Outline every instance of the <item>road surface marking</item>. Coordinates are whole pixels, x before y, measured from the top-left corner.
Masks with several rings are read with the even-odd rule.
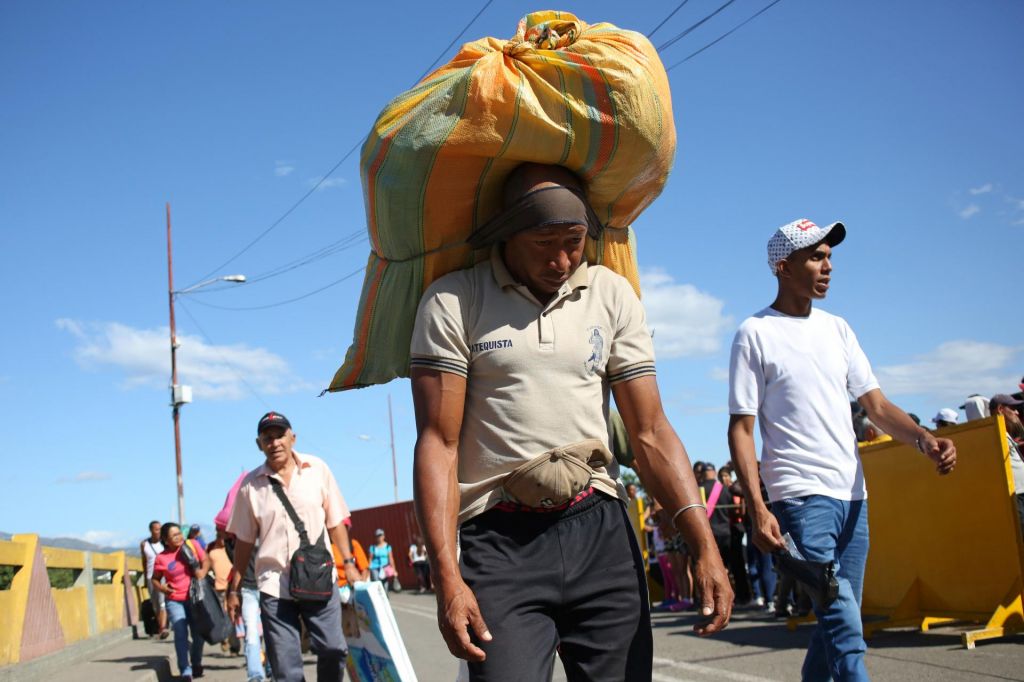
[[[653,659],[654,665],[659,665],[668,666],[682,670],[711,676],[716,679],[729,680],[732,682],[773,682],[768,678],[760,677],[701,665],[692,663],[685,663],[666,658],[656,657]]]

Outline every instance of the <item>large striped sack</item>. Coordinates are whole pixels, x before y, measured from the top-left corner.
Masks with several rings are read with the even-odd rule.
[[[565,12],[543,11],[523,17],[512,40],[486,38],[464,45],[454,58],[388,104],[377,119],[361,151],[361,174],[371,247],[351,345],[328,390],[335,391],[383,383],[408,374],[409,346],[417,306],[425,287],[444,274],[471,266],[488,255],[464,244],[471,231],[500,211],[502,183],[513,168],[524,162],[565,165],[585,180],[589,201],[607,229],[587,246],[587,262],[603,264],[629,279],[639,295],[635,242],[630,226],[663,189],[674,158],[675,134],[668,79],[655,49],[643,35],[605,23],[590,25]]]

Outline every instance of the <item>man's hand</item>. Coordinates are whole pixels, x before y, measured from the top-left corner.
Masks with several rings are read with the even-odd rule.
[[[729,621],[734,600],[734,594],[726,571],[715,548],[711,547],[694,562],[694,583],[696,600],[703,619],[693,628],[699,636],[708,636],[725,628]]]
[[[232,623],[236,621],[240,607],[240,600],[238,592],[228,590],[225,601],[229,619]]]
[[[936,471],[941,475],[949,474],[955,467],[957,456],[955,445],[949,438],[935,438],[931,433],[924,433],[920,436],[919,443],[920,450],[936,464]]]
[[[484,651],[472,643],[469,630],[472,629],[479,639],[487,642],[491,641],[492,637],[481,615],[476,598],[468,586],[460,580],[451,588],[438,588],[437,596],[438,604],[438,619],[439,629],[451,653],[458,658],[476,662],[485,661],[486,655]]]
[[[752,540],[755,545],[762,553],[769,555],[774,552],[787,549],[777,518],[766,508],[761,511],[751,515],[752,529]]]
[[[354,589],[355,583],[361,581],[361,577],[355,565],[350,562],[345,562],[343,569],[344,573],[350,587]]]

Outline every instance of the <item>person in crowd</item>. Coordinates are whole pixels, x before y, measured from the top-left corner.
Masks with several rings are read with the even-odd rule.
[[[1022,531],[1024,533],[1024,423],[1021,418],[1020,411],[1024,401],[1016,399],[1006,394],[996,394],[989,400],[989,409],[992,415],[999,415],[1003,417],[1006,430],[1008,451],[1014,482],[1015,494]]]
[[[257,543],[255,570],[263,629],[274,678],[278,682],[296,682],[304,679],[301,640],[300,622],[305,625],[317,655],[317,677],[320,682],[341,682],[346,651],[341,628],[340,596],[335,590],[326,601],[295,600],[290,593],[289,574],[292,554],[300,545],[300,536],[273,487],[278,484],[302,521],[311,542],[332,544],[341,551],[345,575],[353,584],[358,578],[344,521],[350,515],[332,472],[323,459],[294,451],[296,437],[286,416],[272,410],[258,420],[256,444],[265,457],[265,462],[246,476],[238,491],[226,530],[235,536],[234,571],[227,595],[229,613],[234,621],[240,606],[239,594],[244,576]]]
[[[967,422],[986,418],[990,416],[989,405],[989,400],[980,394],[972,394],[966,400],[964,404],[958,408],[964,411]]]
[[[221,601],[222,605],[225,604],[226,591],[233,568],[230,557],[226,549],[225,540],[227,535],[224,529],[216,528],[217,533],[213,541],[208,544],[205,549],[211,563],[211,569],[214,576],[214,589]],[[222,652],[230,650],[235,654],[239,653],[241,645],[232,630],[231,636],[220,643]]]
[[[409,548],[408,559],[416,574],[418,585],[418,592],[421,594],[432,589],[430,578],[429,562],[427,556],[425,543],[420,535],[416,535],[413,542]]]
[[[625,486],[628,500],[626,504],[627,512],[630,521],[630,525],[636,533],[641,552],[646,559],[648,556],[649,546],[647,540],[647,534],[644,527],[647,511],[643,497],[638,494],[639,488],[637,484],[630,482]]]
[[[944,428],[956,425],[958,420],[958,412],[951,408],[941,408],[932,419],[936,429]]]
[[[731,470],[726,470],[723,478],[729,480],[729,485],[725,485],[717,476],[716,470],[710,463],[706,463],[704,470],[705,479],[701,484],[704,492],[710,524],[722,562],[727,568],[732,579],[736,605],[741,606],[747,605],[752,600],[751,593],[742,546],[742,533],[734,547],[734,504],[731,489]]]
[[[149,537],[140,542],[140,554],[145,570],[145,582],[157,621],[158,629],[157,635],[161,639],[166,639],[169,635],[168,620],[165,602],[165,595],[163,591],[152,586],[152,579],[155,559],[164,549],[160,540],[161,526],[159,520],[152,520],[149,525]]]
[[[649,525],[653,532],[653,542],[663,590],[663,598],[657,610],[670,611],[681,611],[689,605],[684,604],[684,596],[679,579],[680,572],[679,561],[679,552],[676,546],[676,534],[664,509],[655,501],[651,509],[648,521]]]
[[[210,559],[199,545],[191,542],[187,546],[179,525],[169,522],[161,525],[160,538],[164,548],[154,561],[153,586],[164,593],[171,627],[173,631],[177,664],[182,682],[191,682],[194,677],[203,677],[202,661],[204,640],[196,631],[189,596],[189,587],[192,579],[203,580],[210,569]],[[199,564],[198,569],[193,570],[188,554]]]
[[[375,542],[370,548],[370,568],[371,580],[381,581],[386,591],[390,589],[391,582],[396,573],[396,566],[391,545],[387,541],[385,531],[379,527],[375,532]]]
[[[770,554],[762,552],[751,540],[751,519],[750,514],[746,513],[744,482],[738,477],[732,489],[734,499],[743,505],[743,510],[741,522],[747,541],[745,545],[747,573],[751,586],[751,591],[756,606],[763,607],[769,612],[775,611],[775,596],[777,577]],[[767,499],[767,493],[761,480],[761,493],[763,499]]]
[[[351,554],[355,559],[355,567],[357,574],[357,582],[362,582],[370,580],[370,564],[366,553],[361,543],[350,535],[351,550]],[[332,544],[332,550],[338,572],[337,584],[340,590],[342,590],[347,587],[351,588],[355,586],[350,584],[344,569],[345,562],[340,550]],[[349,525],[350,519],[346,519],[346,525]],[[349,600],[343,599],[343,603]]]
[[[920,426],[921,424],[921,419],[916,414],[912,412],[908,412],[907,414],[910,419],[917,425]]]
[[[786,550],[783,533],[788,533],[805,559],[836,563],[840,597],[830,604],[814,603],[818,623],[803,664],[802,675],[805,680],[867,680],[860,604],[868,546],[866,491],[848,406],[850,396],[859,402],[871,421],[902,442],[912,444],[935,463],[938,474],[950,474],[956,463],[955,444],[920,427],[884,396],[852,329],[843,319],[814,307],[813,301],[825,299],[833,278],[832,251],[847,235],[842,222],[823,228],[804,218],[779,228],[767,243],[768,263],[778,288],[773,304],[743,321],[735,337],[731,353],[728,439],[733,462],[746,483],[747,508],[752,517],[753,540],[763,552]],[[772,510],[762,498],[753,431],[757,419],[763,443],[761,469]]]
[[[189,529],[187,539],[191,540],[194,544],[198,544],[205,552],[207,549],[207,544],[205,538],[202,538],[200,524],[192,524]]]
[[[869,444],[875,444],[890,441],[891,437],[887,434],[878,426],[865,414],[858,418],[854,426],[854,431],[856,435],[858,443]]]
[[[585,241],[603,228],[586,201],[583,182],[564,167],[525,164],[513,170],[505,182],[503,211],[469,236],[474,248],[491,248],[490,257],[471,269],[451,273],[433,282],[420,301],[411,348],[411,376],[418,431],[414,468],[414,500],[431,561],[441,630],[452,654],[468,660],[471,680],[550,680],[556,645],[569,679],[648,680],[652,673],[652,641],[642,559],[624,507],[625,491],[607,472],[613,458],[608,446],[609,390],[628,432],[637,468],[649,492],[668,509],[672,525],[681,530],[692,553],[704,620],[697,630],[706,635],[725,627],[731,612],[732,595],[682,445],[664,415],[655,378],[653,347],[641,304],[628,282],[605,267],[584,262]],[[456,555],[456,534],[460,538],[461,564]],[[608,617],[591,618],[596,607]],[[529,589],[508,589],[513,584],[529,585]]]
[[[703,469],[703,482],[709,482],[713,484],[717,479],[716,469],[714,465],[709,462],[705,462]]]

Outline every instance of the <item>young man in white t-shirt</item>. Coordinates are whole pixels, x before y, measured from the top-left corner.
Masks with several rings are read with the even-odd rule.
[[[865,647],[860,608],[868,542],[866,490],[850,414],[848,396],[855,397],[872,421],[897,440],[912,444],[935,462],[939,474],[952,472],[956,462],[956,450],[950,439],[936,438],[884,397],[853,331],[843,319],[813,307],[813,300],[826,298],[832,274],[831,250],[846,237],[846,228],[839,222],[822,229],[805,218],[779,228],[768,242],[768,264],[779,285],[773,305],[744,320],[733,342],[730,369],[730,421],[728,437],[732,458],[743,482],[752,521],[752,540],[766,553],[786,549],[782,534],[788,532],[806,560],[835,563],[840,595],[829,605],[814,603],[818,623],[802,668],[803,680],[868,680],[864,662]],[[753,432],[758,417],[763,447],[760,473],[771,501],[771,512],[761,495]]]

